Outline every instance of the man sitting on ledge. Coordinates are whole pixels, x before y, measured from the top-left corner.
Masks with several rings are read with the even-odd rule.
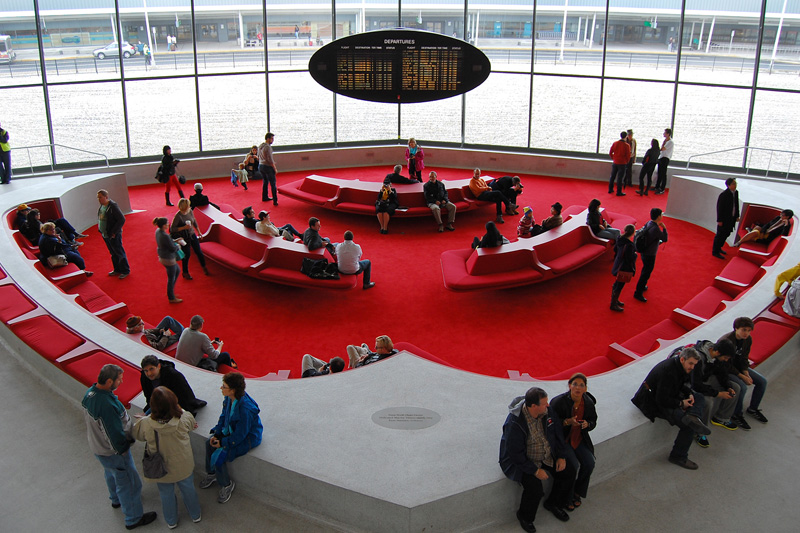
[[[334,259],[336,258],[336,249],[334,244],[332,244],[329,238],[320,236],[319,231],[321,227],[321,223],[319,219],[315,217],[311,217],[309,220],[309,228],[305,230],[303,237],[303,241],[306,247],[311,251],[325,247]]]
[[[502,206],[505,205],[506,211],[509,215],[513,213],[512,203],[502,192],[491,189],[489,185],[481,178],[481,170],[477,167],[474,171],[473,176],[469,183],[469,188],[475,198],[482,201],[491,202],[496,203],[496,223],[504,223],[502,215]]]
[[[671,357],[660,362],[651,370],[631,401],[654,423],[656,417],[665,419],[672,425],[678,426],[679,430],[669,457],[670,462],[687,469],[696,470],[699,466],[688,458],[688,452],[695,434],[707,436],[711,431],[701,420],[705,402],[702,394],[693,393],[690,384],[690,375],[700,360],[700,355],[694,348],[685,348],[679,357]]]
[[[356,368],[382,360],[398,353],[393,348],[393,344],[391,339],[387,335],[383,335],[376,338],[375,343],[375,352],[370,351],[365,342],[361,346],[349,345],[345,348],[349,358],[350,368]]]
[[[181,407],[196,416],[199,409],[207,405],[206,401],[197,399],[191,387],[183,374],[176,370],[173,362],[159,359],[154,355],[147,355],[142,359],[141,364],[142,371],[140,377],[140,382],[146,401],[144,409],[146,415],[150,409],[149,403],[152,394],[156,387],[163,386],[169,389],[175,394]]]
[[[301,364],[302,370],[301,378],[320,376],[343,371],[345,366],[344,360],[340,357],[335,357],[330,360],[330,362],[326,362],[309,354],[304,354]]]
[[[363,272],[363,289],[369,289],[375,286],[375,282],[370,281],[371,271],[371,260],[361,260],[362,252],[361,246],[353,242],[354,234],[348,229],[344,234],[344,242],[337,244],[335,256],[337,259],[337,267],[340,273],[357,275]]]
[[[400,173],[402,170],[402,166],[398,164],[394,166],[393,173],[388,174],[385,176],[385,180],[387,179],[393,184],[414,184],[419,183],[417,180],[408,178],[401,175]]]
[[[227,365],[235,368],[239,368],[229,353],[221,351],[224,343],[218,339],[213,342],[217,344],[216,350],[207,335],[201,332],[205,320],[199,315],[194,315],[191,319],[189,328],[183,330],[179,340],[175,357],[182,362],[208,370],[216,370],[218,365]],[[209,357],[204,358],[204,354]]]
[[[447,209],[448,219],[447,230],[454,231],[454,222],[457,208],[453,203],[449,201],[446,188],[442,182],[438,180],[438,176],[435,171],[431,171],[429,175],[429,180],[423,187],[424,196],[427,206],[431,210],[438,225],[438,231],[442,233],[444,228],[441,216],[441,208]]]

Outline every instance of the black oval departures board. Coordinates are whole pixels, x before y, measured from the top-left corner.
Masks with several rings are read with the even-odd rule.
[[[338,39],[324,46],[314,53],[309,62],[309,73],[321,85],[338,94],[367,101],[395,103],[414,103],[438,100],[469,92],[486,80],[491,70],[490,61],[482,51],[462,40],[432,32],[399,28],[361,33]]]

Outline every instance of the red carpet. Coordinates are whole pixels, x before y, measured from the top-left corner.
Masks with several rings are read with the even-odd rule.
[[[373,267],[374,289],[346,291],[311,290],[276,285],[241,276],[209,261],[212,277],[205,277],[194,257],[190,265],[194,281],[179,280],[175,291],[185,302],[173,306],[167,302],[165,269],[157,262],[152,219],[157,216],[173,216],[177,209],[164,207],[163,185],[130,188],[131,204],[138,212],[128,216],[123,239],[133,274],[123,281],[105,276],[111,261],[94,227],[82,251],[89,269],[98,273],[93,279],[117,301],[126,302],[132,311],[154,324],[168,313],[186,325],[193,314],[202,314],[206,320],[205,333],[220,337],[245,372],[257,375],[288,368],[299,378],[300,359],[305,352],[326,359],[345,355],[346,344],[373,343],[376,335],[387,334],[395,341],[407,341],[467,371],[506,378],[509,369],[541,376],[557,372],[604,353],[610,342],[621,342],[661,320],[710,284],[726,263],[710,256],[712,233],[687,223],[665,218],[671,240],[660,249],[646,304],[633,300],[633,283],[627,286],[621,297],[627,304],[625,314],[609,311],[611,255],[554,281],[510,290],[463,293],[450,292],[443,287],[440,259],[441,251],[468,247],[474,235],[482,234],[485,221],[493,219],[494,207],[457,215],[455,232],[438,233],[433,218],[391,220],[389,235],[380,235],[376,218],[334,213],[281,196],[279,207],[260,203],[260,182],[253,182],[249,192],[233,188],[228,178],[203,182],[211,201],[271,210],[273,222],[279,225],[290,222],[303,232],[311,215],[322,219],[322,234],[339,243],[345,230],[351,229]],[[606,183],[522,175],[525,191],[517,203],[532,206],[537,220],[547,215],[552,202],[586,205],[597,196],[608,210],[636,216],[638,228],[649,218],[650,207],[665,207],[667,195],[641,198],[631,192],[624,198],[607,194]],[[318,170],[324,176],[380,181],[389,168]],[[469,178],[471,170],[441,169],[438,176],[444,179]],[[509,217],[500,229],[508,238],[515,238],[517,217]],[[293,181],[313,172],[279,173],[279,184]],[[184,191],[193,192],[191,178]]]

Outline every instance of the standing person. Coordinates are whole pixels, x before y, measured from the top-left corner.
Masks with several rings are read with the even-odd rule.
[[[207,474],[199,485],[201,489],[210,488],[216,481],[221,487],[218,498],[218,503],[226,503],[230,498],[235,487],[235,483],[229,476],[227,464],[244,455],[261,443],[263,428],[259,415],[260,410],[258,405],[245,391],[246,386],[244,377],[239,372],[231,372],[223,375],[223,383],[220,388],[224,398],[222,412],[216,425],[211,431],[212,435],[206,442],[206,453],[205,468]]]
[[[726,188],[718,197],[716,208],[716,215],[717,227],[712,249],[712,255],[720,259],[724,259],[727,254],[722,248],[725,242],[734,229],[735,223],[739,221],[740,214],[739,209],[739,200],[737,188],[737,183],[735,178],[729,178],[725,180]]]
[[[176,167],[181,162],[172,156],[170,146],[165,145],[162,150],[163,154],[161,166],[161,170],[162,176],[166,179],[165,184],[165,192],[166,206],[173,206],[170,200],[170,194],[172,186],[175,186],[179,194],[180,198],[185,198],[184,194],[182,190],[180,182],[176,174]]]
[[[380,225],[380,234],[388,234],[388,224],[391,217],[399,206],[396,190],[391,185],[389,178],[385,179],[379,192],[375,203],[376,215]]]
[[[632,186],[632,170],[636,160],[637,150],[637,142],[633,135],[633,130],[628,128],[627,132],[627,136],[626,140],[630,147],[631,151],[631,156],[626,166],[625,173],[625,178],[624,182],[625,186]]]
[[[476,199],[483,201],[496,203],[496,223],[505,223],[502,216],[504,204],[507,212],[512,210],[511,203],[508,199],[502,192],[493,190],[487,184],[481,177],[481,169],[475,167],[473,176],[469,183],[469,189]]]
[[[612,286],[612,292],[610,308],[613,311],[620,312],[624,312],[624,303],[618,299],[626,283],[632,280],[635,270],[637,257],[634,244],[632,240],[635,233],[635,225],[629,224],[624,227],[624,232],[615,244],[615,257],[612,269],[612,275],[617,276]]]
[[[587,390],[587,377],[581,373],[574,373],[568,381],[568,391],[554,398],[551,403],[552,408],[562,421],[562,429],[565,442],[565,452],[566,460],[577,474],[570,492],[571,496],[566,508],[570,511],[581,506],[583,497],[587,496],[588,489],[591,475],[595,466],[594,447],[589,433],[597,426],[596,400]]]
[[[141,498],[142,484],[130,451],[132,422],[125,408],[114,393],[123,381],[123,369],[117,365],[107,364],[101,368],[96,382],[86,392],[81,403],[84,410],[84,419],[87,429],[89,447],[103,467],[112,508],[121,507],[125,517],[126,529],[130,530],[153,522],[158,515],[154,512],[144,513]]]
[[[566,446],[562,430],[562,422],[548,402],[548,394],[540,388],[534,387],[527,391],[525,395],[514,398],[508,407],[509,413],[504,424],[499,453],[499,464],[504,474],[511,480],[522,484],[523,490],[516,517],[524,531],[536,532],[534,524],[539,504],[545,493],[543,482],[552,476],[553,484],[549,497],[544,501],[544,508],[553,513],[556,518],[562,521],[569,521],[569,516],[564,509],[567,505],[575,476],[575,472],[566,460]]]
[[[122,240],[122,232],[125,221],[125,217],[119,208],[116,202],[110,199],[108,191],[101,189],[97,194],[97,198],[100,205],[98,212],[98,229],[103,238],[111,257],[113,268],[108,275],[111,276],[117,276],[120,280],[126,278],[130,273],[130,267],[128,263]]]
[[[262,201],[265,202],[271,200],[276,207],[278,205],[278,201],[276,180],[277,168],[274,160],[272,146],[274,139],[274,133],[268,132],[265,136],[265,141],[258,148],[258,158],[259,162],[258,171],[263,175],[262,188]],[[269,197],[268,187],[271,187],[272,193],[272,198]]]
[[[627,135],[627,131],[620,132],[620,139],[612,144],[609,153],[612,158],[612,169],[609,181],[609,188],[608,193],[611,194],[614,192],[614,184],[616,180],[616,196],[626,196],[622,191],[623,181],[625,177],[626,167],[631,157],[631,148],[626,141]]]
[[[169,220],[165,217],[157,217],[153,219],[153,224],[156,228],[155,237],[159,262],[165,267],[167,275],[167,295],[170,303],[181,303],[183,300],[175,295],[174,287],[180,273],[180,268],[177,263],[178,252],[181,247],[178,242],[172,239],[169,232]]]
[[[424,153],[422,147],[417,144],[415,138],[409,138],[405,156],[408,163],[409,176],[421,183],[423,181],[421,171],[425,169],[424,160]]]
[[[339,272],[345,274],[353,274],[357,275],[363,272],[363,290],[369,289],[375,286],[375,282],[370,281],[371,271],[371,260],[361,260],[362,252],[361,246],[353,242],[354,234],[348,229],[344,234],[344,242],[340,243],[336,245],[336,252],[337,264]]]
[[[8,131],[4,130],[0,124],[0,183],[9,185],[11,177],[11,165],[10,152],[11,150],[9,142],[10,137]]]
[[[144,44],[142,50],[145,60],[145,64],[147,65],[151,65],[151,52],[149,47],[148,44]]]
[[[674,152],[674,143],[672,139],[672,130],[668,128],[664,130],[664,141],[661,146],[661,152],[660,157],[658,160],[658,177],[655,189],[656,194],[662,194],[665,192],[667,181],[667,169]]]
[[[639,188],[635,193],[641,196],[647,194],[651,187],[653,171],[656,167],[658,159],[660,155],[660,146],[657,139],[651,139],[651,148],[646,153],[642,161],[642,166],[639,177]],[[646,189],[644,186],[644,178],[646,175],[647,181]]]
[[[135,424],[132,432],[134,439],[145,442],[145,449],[151,453],[161,453],[167,474],[159,478],[148,478],[145,474],[145,479],[157,483],[165,521],[171,530],[178,526],[178,512],[175,488],[179,488],[185,506],[194,523],[201,522],[201,509],[193,481],[194,459],[189,434],[198,427],[193,415],[187,410],[182,409],[175,394],[165,386],[159,386],[154,389],[150,398],[151,415],[141,419]]]
[[[423,187],[423,191],[426,203],[428,207],[431,211],[438,225],[438,231],[442,233],[444,228],[441,216],[441,208],[447,209],[448,219],[447,229],[454,232],[454,222],[457,208],[453,203],[449,201],[446,188],[442,182],[438,180],[438,174],[434,171],[429,172],[429,180]]]
[[[296,24],[295,26],[294,31],[296,39],[299,38],[299,31],[300,31],[298,26]]]
[[[688,452],[695,434],[708,436],[711,431],[701,420],[703,410],[705,403],[703,395],[692,392],[690,375],[700,360],[700,355],[694,348],[685,348],[678,357],[670,357],[660,362],[653,367],[631,401],[638,407],[647,418],[654,422],[656,417],[661,418],[678,427],[679,431],[669,456],[669,462],[687,469],[696,470],[699,466],[688,458]]]
[[[191,251],[194,250],[203,271],[206,276],[210,275],[200,244],[198,233],[200,231],[195,218],[192,212],[189,199],[183,198],[178,203],[179,210],[174,217],[170,227],[170,234],[174,239],[181,238],[186,242],[180,247],[184,255],[182,259],[182,273],[183,277],[189,280],[193,279],[189,272],[189,260],[191,255]]]
[[[654,268],[657,253],[659,245],[663,242],[667,242],[668,238],[667,230],[663,222],[663,211],[658,208],[651,208],[650,215],[651,220],[644,226],[643,230],[645,233],[645,245],[644,249],[640,251],[641,258],[643,265],[638,281],[634,298],[642,302],[648,301],[643,294],[648,288],[647,284]]]

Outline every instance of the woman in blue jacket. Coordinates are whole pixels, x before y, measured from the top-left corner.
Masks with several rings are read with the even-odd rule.
[[[257,404],[245,391],[245,379],[240,373],[231,372],[224,375],[221,390],[224,397],[222,412],[217,424],[211,431],[212,435],[206,443],[206,476],[200,483],[200,489],[208,488],[216,482],[221,486],[218,499],[219,504],[229,500],[235,487],[235,482],[229,478],[227,463],[233,461],[261,443],[263,428],[259,415],[260,410]]]

